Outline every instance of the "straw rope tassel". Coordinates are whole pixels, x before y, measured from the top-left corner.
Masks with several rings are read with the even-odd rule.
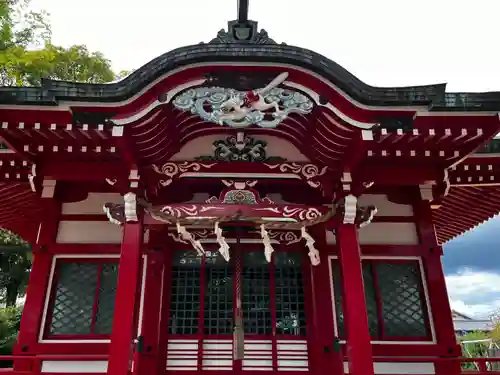
[[[306,228],[305,226],[301,228],[301,234],[302,238],[306,240],[306,245],[309,250],[308,257],[309,255],[311,263],[314,267],[320,264],[320,259],[319,252],[314,246],[315,241],[311,235],[307,233]]]
[[[274,251],[267,231],[264,224],[261,224],[260,228],[261,230],[261,236],[263,241],[264,247],[265,257],[267,261],[267,262],[271,262],[272,254]]]

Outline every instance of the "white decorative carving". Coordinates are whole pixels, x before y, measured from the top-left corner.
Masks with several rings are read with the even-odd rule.
[[[185,91],[174,99],[173,104],[178,109],[199,115],[202,119],[222,125],[227,125],[234,128],[244,128],[253,124],[266,128],[274,128],[290,114],[295,113],[307,114],[312,111],[314,104],[310,99],[301,93],[293,90],[276,87],[287,79],[289,73],[285,72],[279,75],[263,88],[245,92],[219,87],[201,87]],[[272,120],[265,119],[269,109],[273,109]],[[207,104],[211,107],[212,111],[205,110]]]
[[[124,195],[124,212],[125,218],[127,222],[137,222],[138,220],[137,209],[137,203],[136,194],[130,192]]]
[[[449,189],[450,191],[451,186],[449,178],[449,174],[448,169],[445,169],[444,172],[444,179],[445,189],[443,195],[445,198],[449,193]]]
[[[225,238],[222,234],[222,230],[219,225],[219,224],[218,220],[215,224],[214,232],[216,235],[217,240],[219,245],[220,245],[219,250],[220,253],[225,260],[228,261],[230,260],[230,255],[229,250],[230,248]]]
[[[345,204],[344,205],[344,216],[343,223],[346,224],[354,224],[357,214],[357,199],[354,195],[350,194],[351,195],[347,195],[344,199]]]
[[[425,200],[430,202],[434,200],[433,184],[422,184],[418,186],[420,187],[419,188],[422,200]]]
[[[266,258],[267,262],[271,262],[272,254],[274,250],[272,246],[271,241],[268,234],[264,224],[261,224],[260,229],[261,236],[263,241],[265,258]]]
[[[221,180],[224,185],[228,187],[234,186],[236,189],[240,189],[240,190],[244,189],[248,187],[254,187],[258,182],[258,180],[237,181],[231,180]]]
[[[264,163],[268,168],[273,169],[277,168],[284,173],[291,172],[298,175],[308,183],[311,187],[316,188],[320,187],[321,183],[315,179],[323,175],[327,172],[327,166],[322,167],[321,169],[317,166],[313,164],[303,164],[297,163],[291,162],[293,163],[274,164],[270,164]]]
[[[185,227],[183,226],[178,222],[177,221],[177,226],[176,224],[178,234],[180,234],[182,238],[190,243],[200,256],[206,253],[200,241],[195,239],[193,235],[187,231]]]
[[[320,257],[319,252],[315,247],[314,245],[315,241],[311,235],[307,233],[306,228],[304,225],[301,229],[301,236],[306,242],[306,246],[309,250],[308,255],[310,257],[311,265],[316,266],[320,264]]]
[[[116,184],[117,183],[117,179],[112,179],[106,178],[105,180],[108,184],[112,186]]]
[[[255,211],[269,211],[277,214],[281,214],[285,218],[290,218],[297,217],[301,221],[308,220],[308,221],[316,219],[322,216],[321,212],[317,209],[313,207],[309,207],[305,208],[284,206],[282,210],[278,207],[274,207],[256,208]]]
[[[109,221],[109,222],[113,223],[113,224],[121,226],[122,224],[121,222],[113,217],[111,210],[108,206],[104,205],[103,206],[103,210],[107,217]]]
[[[187,162],[180,163],[166,162],[160,169],[157,165],[152,165],[153,170],[160,174],[167,176],[167,180],[161,180],[159,185],[165,186],[169,186],[172,182],[174,177],[182,173],[191,172],[197,172],[204,168],[210,168],[218,163],[213,163],[209,164],[193,162],[185,161]]]
[[[31,171],[31,172],[28,176],[29,183],[32,191],[35,192],[36,192],[35,180],[34,182],[34,180],[37,175],[36,170],[36,164],[32,164]]]
[[[205,229],[201,229],[197,230],[191,230],[190,232],[194,238],[199,239],[206,239],[210,237],[213,233],[211,230]],[[181,235],[177,233],[171,232],[169,232],[168,235],[170,237],[176,242],[181,243],[188,244],[189,242],[183,239]]]
[[[376,207],[371,207],[368,215],[365,220],[361,221],[359,224],[359,228],[362,228],[366,226],[371,223],[374,217],[378,211]]]
[[[300,242],[301,238],[301,237],[296,234],[295,232],[289,231],[284,231],[268,230],[267,232],[270,239],[277,241],[286,245],[288,245]]]

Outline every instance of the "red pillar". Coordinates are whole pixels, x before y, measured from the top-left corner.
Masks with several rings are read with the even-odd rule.
[[[50,245],[54,244],[56,240],[58,225],[58,220],[60,213],[61,206],[59,202],[51,201],[49,202],[45,201],[46,209],[44,216],[44,221],[40,223],[40,227],[37,242],[32,245],[33,258],[24,307],[20,324],[20,331],[18,337],[18,341],[13,350],[13,354],[37,354],[37,346],[39,339],[40,332],[43,328],[41,322],[45,306],[46,294],[49,287],[49,281],[53,258],[53,254],[48,251]],[[24,361],[18,360],[13,362],[15,370],[22,371],[28,371],[33,370],[36,365],[33,361]]]
[[[150,251],[147,255],[146,275],[144,293],[144,304],[142,318],[142,330],[140,333],[143,339],[142,352],[138,354],[139,361],[134,368],[135,374],[156,374],[158,357],[159,331],[159,327],[161,308],[160,309],[163,287],[162,283],[163,271],[163,253],[156,251]]]
[[[143,226],[141,221],[137,223],[125,223],[124,227],[118,276],[114,318],[109,352],[108,375],[127,375],[131,367],[134,340],[136,339],[136,313],[139,300],[138,288],[140,281],[141,250],[143,242]]]
[[[343,359],[341,351],[336,352],[339,346],[335,344],[336,339],[334,331],[333,306],[331,288],[333,288],[332,281],[330,277],[328,253],[328,249],[326,241],[326,229],[325,225],[317,225],[308,229],[309,234],[314,238],[316,247],[320,253],[321,263],[317,266],[313,266],[309,264],[310,270],[310,287],[312,292],[309,300],[312,306],[312,328],[310,338],[308,336],[308,345],[312,346],[311,355],[311,365],[313,373],[320,375],[324,374],[326,368],[331,369],[331,373],[341,375],[343,374]],[[324,308],[327,306],[332,308]]]
[[[437,343],[439,347],[439,352],[435,355],[454,357],[461,356],[461,349],[456,340],[452,316],[441,259],[443,254],[442,247],[438,245],[432,220],[432,212],[429,201],[418,201],[414,206],[415,216],[417,223],[417,229],[419,236],[420,243],[424,250],[423,262],[432,315]],[[450,363],[444,362],[436,365],[436,375],[453,375],[460,374],[460,365],[457,363]]]
[[[175,245],[168,235],[163,243],[165,244],[163,261],[164,269],[162,283],[163,281],[163,289],[161,301],[160,322],[158,335],[159,335],[157,371],[157,375],[164,375],[166,372],[167,357],[168,341],[169,319],[170,315],[170,302],[172,279],[172,265],[173,249]]]
[[[340,224],[336,231],[340,262],[342,269],[344,292],[345,325],[347,336],[347,354],[349,365],[349,375],[373,375],[374,371],[372,350],[370,337],[362,271],[360,250],[357,235],[357,227],[353,224]]]

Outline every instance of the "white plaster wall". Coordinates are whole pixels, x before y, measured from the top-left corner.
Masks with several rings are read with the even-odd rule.
[[[362,206],[374,205],[377,209],[377,216],[396,216],[409,217],[413,216],[413,207],[410,205],[406,205],[390,202],[385,194],[367,194],[359,197],[358,204]]]
[[[435,374],[435,368],[433,363],[418,363],[420,362],[410,363],[376,362],[374,365],[374,373],[387,375],[392,374],[407,374],[412,375],[410,374],[420,375]],[[344,361],[344,371],[347,375],[349,372],[348,363]]]
[[[56,242],[59,243],[86,244],[121,244],[122,238],[123,228],[108,221],[76,221],[64,220],[59,222],[58,231]],[[148,243],[149,239],[149,230],[146,230],[144,234],[144,243]]]
[[[104,214],[103,207],[105,203],[117,203],[115,204],[123,203],[123,197],[118,193],[89,193],[87,198],[83,201],[67,203],[63,203],[62,206],[61,213],[64,215],[85,215]]]
[[[358,230],[358,240],[360,245],[414,245],[418,244],[418,238],[416,225],[413,223],[393,223],[373,222],[368,225]],[[332,231],[327,231],[327,243],[332,244],[336,244],[336,238]]]
[[[60,221],[58,231],[56,242],[59,243],[74,243],[81,244],[85,243],[104,244],[117,244],[121,243],[122,237],[122,227],[119,226],[108,221]]]
[[[199,156],[213,155],[213,143],[214,141],[227,138],[229,134],[215,134],[193,139],[183,146],[171,159],[172,161],[191,160]],[[307,162],[310,160],[304,155],[292,144],[288,141],[275,136],[259,135],[255,135],[253,138],[267,142],[266,152],[268,156],[279,156],[284,158],[288,161],[303,162]]]
[[[42,361],[41,372],[44,373],[107,373],[108,362],[106,361]]]

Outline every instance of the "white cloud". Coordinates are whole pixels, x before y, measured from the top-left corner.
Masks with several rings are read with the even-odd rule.
[[[489,272],[478,272],[467,269],[464,269],[456,274],[450,275],[446,277],[447,286],[452,308],[460,312],[478,317],[485,317],[494,311],[500,309],[500,274]]]

